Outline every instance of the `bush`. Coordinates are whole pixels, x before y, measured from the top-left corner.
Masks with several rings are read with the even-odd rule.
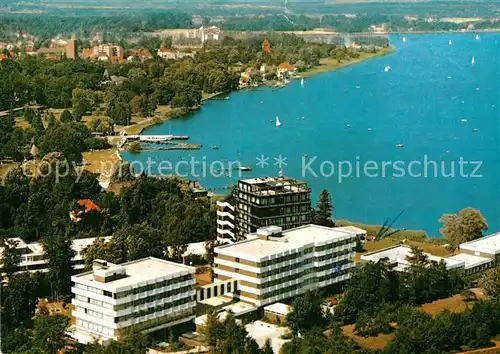
[[[85,144],[87,148],[87,150],[103,150],[112,148],[112,146],[105,139],[93,138],[89,138],[85,140]]]
[[[373,316],[369,314],[362,312],[359,316],[357,320],[355,325],[355,329],[356,333],[364,337],[375,336],[379,334],[388,334],[392,332],[392,328],[389,323],[390,321],[390,317],[388,313],[380,311]]]

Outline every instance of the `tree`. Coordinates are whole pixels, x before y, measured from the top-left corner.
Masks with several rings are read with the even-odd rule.
[[[23,117],[27,122],[31,124],[33,119],[36,114],[34,110],[28,107],[24,109]]]
[[[53,128],[56,124],[56,119],[53,113],[50,113],[49,117],[47,119],[47,128],[49,129]]]
[[[376,263],[366,263],[356,268],[352,274],[350,281],[344,292],[344,298],[335,309],[335,317],[339,320],[345,323],[355,323],[360,313],[374,314],[382,303],[387,302],[393,302],[399,300],[399,279],[400,275],[395,271],[391,270],[387,262],[382,260]]]
[[[486,295],[497,298],[500,296],[500,268],[494,268],[486,271],[481,279],[480,283],[482,288],[483,288]]]
[[[262,348],[262,354],[274,354],[274,352],[272,346],[271,341],[268,337],[265,342],[263,347]]]
[[[428,257],[418,246],[412,245],[410,246],[411,250],[411,254],[410,252],[406,257],[406,260],[413,266],[418,266],[422,267],[427,265],[429,264]]]
[[[52,292],[55,296],[63,295],[67,295],[71,293],[71,277],[73,274],[73,268],[71,260],[76,254],[72,247],[72,241],[70,238],[59,233],[42,239],[42,245],[48,269],[47,278],[51,286]]]
[[[318,292],[309,291],[294,300],[292,310],[287,316],[287,322],[292,331],[296,334],[300,332],[302,333],[306,332],[314,327],[322,327],[325,323],[325,317],[321,306],[322,300]]]
[[[218,317],[218,313],[210,307],[206,314],[205,322],[202,328],[201,334],[204,336],[206,345],[214,350],[217,346],[218,341],[221,336],[221,331],[223,330],[222,325]]]
[[[59,314],[55,315],[41,314],[36,317],[32,334],[32,348],[33,352],[42,353],[57,353],[69,343],[65,333],[70,320],[67,316]]]
[[[0,262],[2,264],[3,270],[6,274],[9,279],[14,272],[18,269],[19,264],[21,261],[22,250],[18,248],[17,249],[18,243],[16,240],[2,239],[0,244],[3,248],[1,255]]]
[[[156,110],[156,104],[145,96],[136,96],[132,99],[131,104],[131,108],[133,113],[138,115],[142,117],[148,117],[153,115],[155,110]]]
[[[459,244],[477,239],[483,236],[483,232],[487,230],[488,226],[484,217],[479,210],[468,207],[460,210],[458,214],[444,214],[438,221],[444,225],[440,228],[440,232],[447,240],[453,248],[457,248]]]
[[[41,141],[40,148],[40,153],[42,157],[52,152],[59,152],[62,154],[61,158],[65,159],[69,162],[73,161],[78,163],[82,161],[82,152],[85,151],[85,139],[90,137],[90,133],[84,124],[72,122],[70,123],[57,124],[51,128],[47,129],[47,130]]]
[[[92,90],[83,89],[75,88],[72,92],[72,100],[73,116],[79,120],[84,114],[92,110],[96,103],[96,93]]]
[[[111,120],[113,124],[124,125],[129,125],[131,118],[131,109],[129,104],[119,99],[115,99],[109,104],[107,109],[107,113]]]
[[[0,301],[2,309],[2,328],[8,331],[29,323],[34,315],[39,298],[47,295],[44,289],[44,281],[42,273],[14,273],[9,279],[8,285],[2,285],[0,288]]]
[[[74,121],[74,118],[72,114],[67,109],[63,111],[60,116],[60,121],[64,123]]]
[[[320,194],[318,200],[314,218],[313,223],[317,225],[332,227],[335,225],[332,219],[332,214],[333,208],[330,196],[328,190],[323,190]]]
[[[148,341],[146,336],[138,330],[133,328],[124,331],[119,337],[118,341],[111,340],[108,344],[102,345],[95,343],[87,345],[85,349],[85,354],[144,354],[148,353]]]

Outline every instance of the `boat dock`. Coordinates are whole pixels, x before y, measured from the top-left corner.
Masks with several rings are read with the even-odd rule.
[[[153,147],[141,147],[140,151],[158,151],[177,150],[197,150],[201,149],[202,145],[200,144],[177,143],[171,143],[171,146]]]
[[[174,140],[188,140],[190,136],[184,135],[172,135],[168,134],[170,135],[127,135],[126,138],[128,140],[137,140],[145,142],[158,142]]]

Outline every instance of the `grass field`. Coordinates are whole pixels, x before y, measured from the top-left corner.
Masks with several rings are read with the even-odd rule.
[[[83,160],[85,164],[85,170],[94,173],[101,174],[101,173],[105,176],[110,176],[114,165],[120,161],[117,155],[117,148],[112,149],[92,151],[83,153]]]
[[[351,338],[358,343],[361,347],[365,348],[376,349],[382,350],[389,342],[392,338],[393,340],[394,334],[381,334],[377,336],[371,337],[366,337],[359,336],[354,333],[355,325],[348,325],[343,327],[343,331],[345,335]]]
[[[458,294],[451,297],[445,299],[437,300],[431,303],[424,304],[419,307],[421,310],[433,316],[445,310],[449,310],[450,312],[459,313],[471,308],[474,304],[474,301],[467,302],[462,295]],[[481,289],[473,289],[473,291],[476,295],[479,300],[486,298]]]

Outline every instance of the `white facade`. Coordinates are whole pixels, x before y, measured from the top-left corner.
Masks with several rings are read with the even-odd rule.
[[[216,208],[217,206],[217,236],[220,238],[226,238],[233,239],[235,236],[235,224],[234,207],[230,204],[226,202],[217,201]]]
[[[19,238],[12,238],[8,240],[15,241],[17,244],[16,248],[22,250],[21,261],[19,264],[19,271],[47,271],[47,261],[45,257],[42,245],[38,242],[31,243],[27,243],[23,240]],[[80,271],[84,269],[85,265],[84,264],[83,250],[94,242],[98,238],[87,238],[85,239],[77,239],[72,242],[72,247],[76,254],[72,261],[73,266],[76,271]],[[111,237],[102,237],[105,242],[109,241]],[[3,272],[2,266],[0,264],[0,273]],[[4,249],[0,247],[0,256]]]
[[[189,57],[193,58],[194,57],[194,53],[187,53],[181,52],[177,50],[173,50],[166,48],[159,48],[157,52],[158,56],[164,59],[169,60],[169,59],[174,60],[183,59],[181,58]]]
[[[193,276],[195,268],[150,257],[120,265],[116,265],[97,260],[93,271],[74,276],[72,280],[75,284],[72,290],[74,297],[72,303],[74,307],[72,314],[75,320],[75,324],[70,330],[71,335],[80,342],[87,343],[96,340],[104,342],[110,339],[117,339],[123,329],[133,326],[145,332],[151,332],[194,319],[196,306],[194,285],[196,282]]]
[[[280,227],[267,227],[258,230],[257,237],[229,245],[215,248],[216,255],[214,272],[219,280],[234,279],[239,280],[240,300],[260,306],[271,304],[303,293],[310,290],[324,287],[347,280],[350,276],[350,270],[355,266],[352,259],[355,255],[356,239],[356,233],[314,225],[307,225],[283,232]]]

